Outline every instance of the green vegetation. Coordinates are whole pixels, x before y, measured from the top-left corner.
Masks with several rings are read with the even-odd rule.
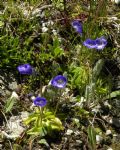
[[[120,16],[119,12],[115,11],[117,19],[110,22],[110,16],[112,19],[112,13],[111,15],[108,9],[115,5],[107,0],[85,0],[81,1],[77,0],[24,0],[9,0],[0,2],[0,63],[1,75],[3,70],[10,70],[16,76],[19,89],[15,89],[19,97],[3,97],[1,108],[1,116],[5,125],[4,128],[5,132],[1,132],[0,139],[4,149],[18,150],[21,149],[25,150],[29,145],[29,150],[32,150],[34,146],[36,149],[46,148],[50,148],[55,138],[57,142],[62,135],[67,136],[67,129],[77,129],[80,133],[79,139],[83,142],[75,149],[88,149],[95,150],[102,146],[103,148],[107,148],[111,145],[116,145],[113,140],[109,145],[105,136],[106,130],[110,128],[112,132],[116,133],[114,129],[111,129],[110,123],[104,119],[104,112],[108,110],[106,115],[111,115],[110,110],[115,107],[109,102],[120,97],[120,93],[118,88],[114,89],[114,80],[118,75],[119,70],[117,65],[113,68],[109,61],[115,61],[119,56],[119,46],[118,41],[119,33],[118,28]],[[9,134],[9,132],[13,133],[12,128],[6,129],[12,116],[18,116],[22,112],[28,112],[28,116],[21,120],[22,126],[24,129],[17,137],[17,133],[13,134]],[[36,96],[47,98],[47,103],[44,107],[40,105],[33,105]],[[25,73],[24,70],[18,69],[18,66],[26,64],[31,66],[32,73]],[[96,136],[99,135],[105,140],[98,142]],[[54,77],[60,77],[57,75],[62,75],[58,84]],[[111,24],[118,29],[111,28]],[[57,85],[59,84],[63,84],[65,81],[65,85]],[[57,149],[54,145],[52,149]],[[69,117],[71,121],[67,121]],[[16,138],[12,138],[13,135]],[[62,142],[60,145],[64,145]],[[59,149],[65,149],[60,147]],[[115,7],[118,8],[117,4]]]

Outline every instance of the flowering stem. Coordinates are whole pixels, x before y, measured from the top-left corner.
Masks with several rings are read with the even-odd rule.
[[[55,110],[54,114],[55,116],[58,108],[59,102],[58,100]]]
[[[39,113],[39,115],[36,122],[36,127],[38,127],[42,126],[42,118],[43,112],[41,107],[38,107],[38,110],[35,112]]]
[[[57,112],[60,100],[61,92],[61,88],[60,90],[60,94],[58,98],[58,99],[54,113],[54,115],[56,115],[56,111]]]
[[[39,108],[40,112],[40,126],[42,126],[42,122],[43,114],[43,110],[40,106]]]

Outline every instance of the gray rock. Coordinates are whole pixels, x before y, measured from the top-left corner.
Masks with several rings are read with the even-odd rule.
[[[5,130],[0,132],[2,133],[2,135],[6,137],[8,139],[15,139],[19,137],[20,137],[21,133],[26,129],[22,126],[21,125],[22,120],[21,116],[14,116],[10,117],[10,118],[7,123],[6,126]]]
[[[116,5],[117,4],[120,4],[120,0],[115,0]]]
[[[99,135],[96,135],[96,141],[98,145],[103,139],[103,137]]]
[[[107,130],[106,133],[106,135],[111,135],[112,134],[111,130]]]
[[[69,129],[68,129],[66,133],[66,135],[71,135],[73,132],[73,130]]]
[[[80,140],[76,140],[77,143],[81,144],[84,143]]]
[[[6,71],[0,70],[0,95],[2,96],[11,95],[12,91],[14,91],[17,87],[17,82],[14,76],[14,74]]]
[[[120,4],[120,0],[112,0],[112,2],[114,2],[116,4]]]

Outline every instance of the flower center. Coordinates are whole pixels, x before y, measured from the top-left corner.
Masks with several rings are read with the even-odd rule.
[[[62,84],[63,82],[63,80],[59,79],[57,82],[58,84]]]

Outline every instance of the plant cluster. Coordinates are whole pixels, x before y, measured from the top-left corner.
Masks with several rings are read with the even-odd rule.
[[[13,69],[19,77],[19,83],[21,87],[20,95],[28,95],[31,91],[33,92],[32,107],[29,111],[29,115],[27,119],[23,120],[23,123],[26,127],[26,133],[33,140],[38,137],[42,138],[41,143],[47,145],[44,136],[52,136],[55,131],[59,132],[59,131],[63,132],[65,128],[63,124],[73,111],[73,115],[82,117],[87,119],[88,122],[87,133],[89,145],[88,147],[92,150],[96,150],[96,139],[97,131],[95,127],[96,116],[100,112],[94,108],[105,100],[109,99],[112,94],[112,76],[109,70],[107,75],[105,71],[104,71],[106,60],[113,59],[116,51],[115,48],[110,46],[110,36],[107,29],[104,28],[101,24],[107,17],[107,11],[108,1],[104,0],[99,1],[95,0],[85,1],[81,2],[77,1],[75,2],[71,0],[68,4],[67,0],[53,1],[55,0],[47,1],[42,1],[34,0],[23,2],[22,1],[14,2],[12,0],[8,2],[4,2],[0,5],[1,9],[0,34],[1,32],[0,43],[0,52],[1,50],[0,59],[1,60],[0,67],[3,68],[8,67]],[[7,101],[5,113],[11,112],[16,100],[12,97]],[[65,104],[69,106],[71,110],[66,113],[62,113],[63,105]],[[80,126],[77,122],[72,123]],[[72,7],[69,3],[73,4]]]

